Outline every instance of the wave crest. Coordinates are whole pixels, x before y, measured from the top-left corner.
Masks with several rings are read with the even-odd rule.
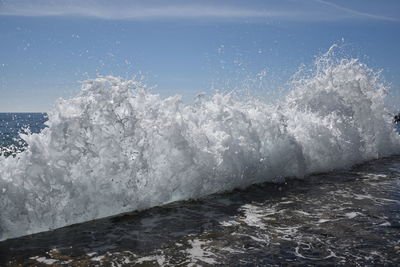
[[[28,144],[28,149],[14,158],[0,157],[0,240],[133,210],[146,208],[181,199],[195,198],[209,194],[268,181],[282,181],[287,177],[302,177],[307,174],[348,167],[360,162],[400,152],[400,140],[384,107],[385,87],[379,80],[379,76],[356,59],[334,59],[330,53],[316,60],[314,75],[306,77],[300,75],[293,83],[292,90],[284,100],[275,104],[267,104],[255,99],[242,100],[230,94],[216,94],[210,97],[200,96],[193,105],[183,104],[179,95],[163,99],[147,92],[144,85],[136,81],[127,81],[114,77],[101,77],[84,82],[81,92],[77,97],[58,101],[48,116],[47,127],[38,134],[21,134],[22,139]]]

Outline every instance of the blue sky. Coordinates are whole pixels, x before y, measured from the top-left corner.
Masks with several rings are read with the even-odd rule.
[[[216,90],[250,89],[261,97],[271,100],[278,96],[292,74],[303,64],[310,65],[316,56],[323,54],[334,43],[341,45],[346,55],[359,58],[377,71],[382,69],[386,81],[392,86],[389,104],[400,108],[400,1],[332,0],[231,1],[161,1],[106,1],[6,0],[0,0],[0,112],[48,111],[58,97],[73,97],[79,90],[79,81],[102,75],[113,75],[127,78],[143,76],[152,91],[165,96],[181,94],[185,101],[189,101],[198,93]]]

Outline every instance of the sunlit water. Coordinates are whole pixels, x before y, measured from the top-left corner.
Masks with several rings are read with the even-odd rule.
[[[294,76],[288,95],[281,101],[266,103],[254,98],[244,98],[239,94],[217,94],[198,97],[193,104],[184,104],[178,96],[163,98],[147,91],[143,83],[112,77],[100,77],[84,82],[81,92],[75,98],[59,100],[48,114],[2,114],[1,121],[0,190],[0,264],[67,264],[94,265],[102,263],[177,265],[255,265],[291,263],[330,264],[396,264],[399,259],[399,171],[400,137],[384,104],[386,88],[379,75],[357,60],[334,58],[334,45],[325,55],[317,59],[310,71]],[[27,123],[31,129],[23,129]],[[133,212],[124,216],[118,214]]]
[[[379,264],[394,265],[400,261],[400,157],[392,157],[366,163],[348,171],[323,174],[308,177],[304,180],[297,180],[282,184],[265,184],[251,187],[245,190],[210,196],[201,200],[177,202],[147,210],[85,223],[38,234],[0,242],[1,263],[5,265],[22,264],[59,264],[84,266],[101,264],[107,266],[129,266],[135,264],[148,266],[167,265],[215,265],[219,264],[231,266],[246,265],[264,265],[299,264],[374,265]]]
[[[237,190],[230,193],[213,195],[196,201],[182,201],[151,209],[85,223],[38,234],[0,242],[0,265],[32,264],[45,265],[53,264],[89,266],[117,264],[129,266],[133,264],[142,265],[229,265],[332,264],[340,265],[355,264],[367,265],[400,263],[400,157],[394,156],[359,165],[348,171],[335,172],[310,176],[300,180],[293,180],[287,183],[254,185],[245,190]],[[45,114],[0,114],[4,128],[2,136],[3,147],[23,146],[17,133],[28,126],[36,133],[44,128]]]
[[[9,156],[22,151],[26,149],[26,143],[20,138],[19,133],[25,132],[38,133],[45,127],[44,123],[47,119],[46,114],[42,113],[0,113],[0,155]]]

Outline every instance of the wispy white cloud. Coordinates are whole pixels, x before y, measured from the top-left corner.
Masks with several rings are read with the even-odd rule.
[[[289,17],[297,15],[293,12],[281,11],[271,11],[222,5],[209,5],[211,4],[202,5],[201,2],[194,3],[194,2],[183,3],[179,5],[168,5],[166,1],[157,5],[151,5],[138,1],[111,1],[107,2],[101,1],[54,1],[49,0],[35,1],[30,2],[14,0],[15,1],[4,1],[0,2],[0,15],[19,16],[78,16],[108,19],[126,20],[130,19],[134,20],[166,18],[199,18],[203,17],[220,18],[256,18],[279,17]]]
[[[127,20],[162,19],[166,19],[215,18],[256,18],[279,17],[290,17],[298,15],[294,12],[290,11],[267,10],[263,9],[247,8],[240,6],[234,6],[225,4],[221,4],[216,1],[212,2],[192,1],[131,1],[117,0],[113,1],[91,0],[67,0],[63,1],[51,0],[33,0],[29,1],[25,0],[0,0],[0,15],[41,17],[39,16],[73,16],[92,17],[106,19]]]
[[[334,3],[329,2],[324,0],[313,0],[316,2],[332,7],[338,10],[340,10],[352,15],[366,18],[378,20],[395,21],[397,22],[400,21],[399,19],[391,17],[385,16],[376,15],[368,13],[362,12],[352,9],[338,5]]]
[[[397,19],[360,12],[347,8],[322,0],[314,0],[316,3],[311,10],[306,8],[300,8],[294,5],[281,5],[286,1],[262,2],[262,5],[234,5],[224,1],[137,1],[117,0],[113,1],[95,0],[62,0],[0,0],[0,16],[26,16],[33,17],[56,16],[70,16],[89,17],[116,20],[141,20],[164,19],[199,19],[203,18],[222,19],[268,19],[306,21],[330,21],[359,18],[381,20],[398,21]],[[310,1],[305,1],[309,7]],[[317,8],[322,6],[326,8]]]
[[[152,7],[126,7],[122,8],[104,7],[73,6],[73,7],[64,8],[60,7],[29,7],[11,8],[0,11],[0,15],[25,16],[76,16],[93,17],[107,19],[125,20],[130,19],[134,20],[162,18],[199,18],[203,17],[226,18],[258,18],[295,16],[290,12],[263,11],[247,9],[240,9],[233,7],[216,7],[198,6]]]

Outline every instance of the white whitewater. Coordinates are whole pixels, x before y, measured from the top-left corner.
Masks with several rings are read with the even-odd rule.
[[[317,60],[313,75],[296,79],[291,91],[284,101],[272,105],[256,100],[241,100],[230,94],[216,94],[210,97],[201,97],[192,105],[183,104],[178,95],[164,99],[145,91],[140,83],[113,77],[102,77],[84,82],[80,95],[74,98],[59,101],[49,114],[48,127],[38,134],[21,135],[30,147],[15,158],[0,157],[0,240],[37,232],[133,210],[146,208],[177,200],[201,197],[208,194],[268,181],[282,181],[287,177],[303,177],[308,174],[347,167],[368,160],[400,153],[400,140],[384,107],[385,87],[379,80],[378,75],[354,59],[334,59],[328,54]]]

